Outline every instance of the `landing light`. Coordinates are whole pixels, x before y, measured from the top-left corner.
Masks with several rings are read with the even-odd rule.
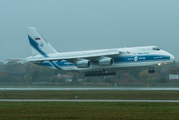
[[[162,63],[158,63],[159,67],[161,64]]]

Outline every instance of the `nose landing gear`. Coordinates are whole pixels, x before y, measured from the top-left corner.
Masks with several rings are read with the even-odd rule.
[[[154,68],[150,68],[148,71],[148,73],[155,73],[155,69]]]

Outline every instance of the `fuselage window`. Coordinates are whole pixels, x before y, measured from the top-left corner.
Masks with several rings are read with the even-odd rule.
[[[155,50],[159,51],[160,49],[158,47],[154,47],[153,50]]]

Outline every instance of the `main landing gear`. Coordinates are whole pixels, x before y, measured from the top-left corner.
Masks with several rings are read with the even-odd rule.
[[[148,71],[148,73],[155,73],[155,69],[154,68],[150,68]]]
[[[87,77],[100,76],[109,76],[116,75],[116,72],[107,72],[107,71],[103,69],[103,71],[93,71],[85,73],[84,76]]]

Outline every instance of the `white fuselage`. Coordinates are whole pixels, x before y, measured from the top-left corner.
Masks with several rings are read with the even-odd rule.
[[[64,58],[76,56],[79,58],[75,60],[84,59],[79,56],[91,56],[89,55],[99,53],[103,53],[106,51],[114,50],[118,50],[120,53],[119,55],[111,56],[107,56],[114,60],[114,63],[111,65],[105,66],[99,65],[98,60],[99,60],[99,56],[97,60],[95,57],[88,58],[88,60],[90,60],[92,64],[91,65],[89,68],[78,68],[75,64],[74,62],[70,62],[70,60],[66,61],[67,60],[55,61],[51,61],[35,62],[33,63],[40,65],[49,67],[55,69],[63,70],[68,71],[78,71],[80,72],[93,71],[105,69],[105,70],[116,69],[134,68],[139,67],[153,67],[159,65],[165,64],[173,62],[175,58],[174,57],[173,55],[163,50],[157,49],[156,50],[157,46],[148,46],[144,47],[138,47],[124,48],[114,49],[94,50],[88,51],[70,52],[58,53],[52,54],[48,54],[48,57],[51,58],[61,58],[66,57]],[[37,55],[32,57],[33,56],[26,58],[28,59],[26,60],[43,58],[45,56],[39,55]],[[74,61],[74,60],[75,59],[71,60]]]

